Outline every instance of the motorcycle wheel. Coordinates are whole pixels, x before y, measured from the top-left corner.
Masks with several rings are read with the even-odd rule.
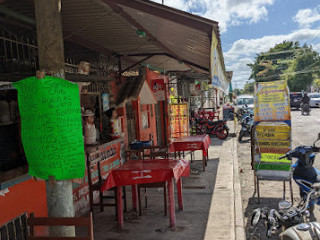
[[[219,126],[214,130],[216,131],[216,135],[219,139],[223,140],[227,138],[229,133],[229,130],[224,126]]]

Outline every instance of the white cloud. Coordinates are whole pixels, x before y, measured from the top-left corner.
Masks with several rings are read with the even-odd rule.
[[[318,52],[320,52],[320,43],[318,44],[313,45],[313,49]]]
[[[234,71],[233,82],[237,82],[237,87],[242,88],[249,77],[251,73],[251,69],[246,65],[249,63],[253,63],[255,58],[256,54],[267,51],[271,48],[285,40],[288,41],[299,41],[301,44],[305,42],[311,42],[315,39],[320,38],[320,29],[300,29],[296,31],[285,35],[275,35],[265,36],[261,38],[255,39],[240,39],[234,42],[232,46],[228,51],[224,53],[224,57],[227,70]],[[318,44],[314,44],[313,46],[316,51],[320,51],[320,43]]]
[[[262,20],[267,20],[268,12],[266,7],[272,5],[276,0],[164,0],[165,5],[186,11],[201,15],[202,16],[219,22],[220,31],[223,33],[227,31],[228,26],[235,26],[240,25],[245,23],[247,24],[256,23]],[[163,2],[161,0],[152,0],[159,3]]]
[[[320,4],[317,8],[311,9],[310,8],[304,9],[299,10],[293,20],[298,23],[300,27],[307,28],[308,28],[314,23],[320,21]]]

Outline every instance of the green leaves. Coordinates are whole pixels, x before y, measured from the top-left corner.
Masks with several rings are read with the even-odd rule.
[[[273,81],[278,80],[287,80],[291,91],[296,91],[307,90],[311,86],[313,81],[320,73],[320,58],[319,53],[313,50],[311,46],[304,45],[300,48],[299,42],[285,41],[282,44],[278,44],[267,52],[258,54],[254,64],[248,64],[252,71],[249,79],[253,79],[257,82]]]

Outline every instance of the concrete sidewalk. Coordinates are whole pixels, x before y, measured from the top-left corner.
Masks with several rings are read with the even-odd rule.
[[[241,204],[240,185],[240,180],[238,174],[238,170],[236,138],[229,137],[223,141],[216,138],[212,138],[212,143],[209,149],[209,161],[205,172],[202,171],[201,150],[195,153],[197,161],[192,161],[190,177],[183,179],[183,188],[184,210],[180,211],[176,210],[176,228],[169,228],[169,218],[163,214],[163,193],[162,189],[148,189],[148,208],[143,208],[144,216],[138,216],[137,213],[130,211],[124,214],[124,229],[118,230],[117,225],[114,208],[105,208],[104,212],[100,213],[97,208],[95,212],[94,225],[94,235],[96,240],[156,239],[161,240],[169,239],[198,240],[236,239],[239,240],[245,239],[245,234],[243,224],[243,213]],[[128,204],[128,210],[131,210],[131,193],[129,187],[127,187]],[[233,122],[231,122],[231,132],[233,132]],[[176,199],[176,209],[178,209]]]
[[[212,197],[207,226],[204,239],[206,240],[231,239],[242,240],[246,239],[245,233],[243,213],[242,204],[238,162],[237,147],[237,138],[235,137],[223,143],[222,147],[210,148],[210,155],[219,156],[220,160],[216,180],[215,189]],[[233,132],[233,128],[231,126],[231,132]]]

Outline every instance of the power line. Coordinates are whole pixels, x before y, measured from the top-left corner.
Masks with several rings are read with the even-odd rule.
[[[190,13],[192,14],[192,11],[190,5],[190,1],[187,1],[189,8]]]

